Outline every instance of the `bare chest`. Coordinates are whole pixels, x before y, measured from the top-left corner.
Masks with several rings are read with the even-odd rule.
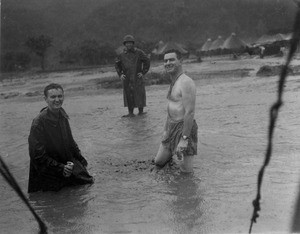
[[[178,83],[175,83],[173,87],[172,88],[169,98],[169,101],[172,102],[181,102],[182,98],[182,94],[180,89],[180,85],[179,87]]]

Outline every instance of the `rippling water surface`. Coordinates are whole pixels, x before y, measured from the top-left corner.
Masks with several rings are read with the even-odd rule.
[[[181,174],[176,168],[171,166],[159,171],[154,170],[150,162],[156,154],[166,116],[166,98],[167,86],[155,86],[147,87],[147,115],[130,119],[120,117],[127,112],[122,106],[122,90],[107,90],[98,95],[66,96],[64,107],[69,115],[74,136],[89,164],[89,169],[95,178],[95,184],[64,189],[59,192],[38,193],[28,196],[30,202],[47,225],[50,233],[244,233],[248,232],[252,210],[251,202],[255,198],[257,173],[263,161],[266,145],[268,122],[268,109],[276,97],[276,78],[210,79],[196,81],[197,89],[196,119],[199,127],[198,155],[195,159],[193,175]],[[263,187],[262,210],[257,224],[254,224],[253,232],[289,232],[299,180],[300,122],[300,82],[293,76],[288,82],[284,96],[284,105],[280,113],[275,133],[273,157],[264,177]],[[32,120],[45,104],[42,100],[26,98],[22,100],[18,99],[0,100],[1,120],[1,134],[0,139],[1,153],[23,190],[27,191],[29,160],[27,139]],[[1,201],[0,206],[0,221],[1,233],[38,233],[38,227],[31,214],[9,186],[0,178]]]

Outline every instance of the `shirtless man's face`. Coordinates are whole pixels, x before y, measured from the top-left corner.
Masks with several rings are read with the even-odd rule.
[[[166,72],[172,75],[177,73],[178,69],[181,65],[181,61],[177,58],[177,56],[175,52],[171,52],[173,53],[169,53],[165,54],[164,59],[164,65]]]

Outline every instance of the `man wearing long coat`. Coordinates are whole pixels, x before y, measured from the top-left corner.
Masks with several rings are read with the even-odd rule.
[[[87,165],[87,161],[82,155],[80,150],[72,135],[71,129],[68,121],[69,117],[62,107],[61,108],[64,99],[63,88],[58,84],[51,84],[46,86],[44,92],[46,101],[48,106],[42,109],[38,116],[33,120],[28,139],[29,145],[30,165],[28,187],[28,192],[30,193],[40,191],[59,191],[62,187],[82,184],[93,183],[93,177],[89,175],[86,169]],[[71,169],[69,163],[72,164]]]
[[[145,113],[143,110],[146,105],[146,96],[144,76],[149,70],[150,66],[150,61],[146,54],[141,50],[135,47],[134,46],[135,39],[130,34],[124,37],[123,43],[125,47],[124,51],[117,57],[115,65],[116,70],[120,78],[123,82],[123,92],[124,106],[129,108],[128,109],[129,114],[122,117],[131,117],[135,116],[133,112],[134,112],[134,108],[138,108],[139,112],[139,116]]]

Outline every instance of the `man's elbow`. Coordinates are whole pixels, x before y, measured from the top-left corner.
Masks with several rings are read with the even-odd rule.
[[[194,109],[189,109],[191,110],[186,110],[185,115],[185,117],[194,117],[195,111]]]

